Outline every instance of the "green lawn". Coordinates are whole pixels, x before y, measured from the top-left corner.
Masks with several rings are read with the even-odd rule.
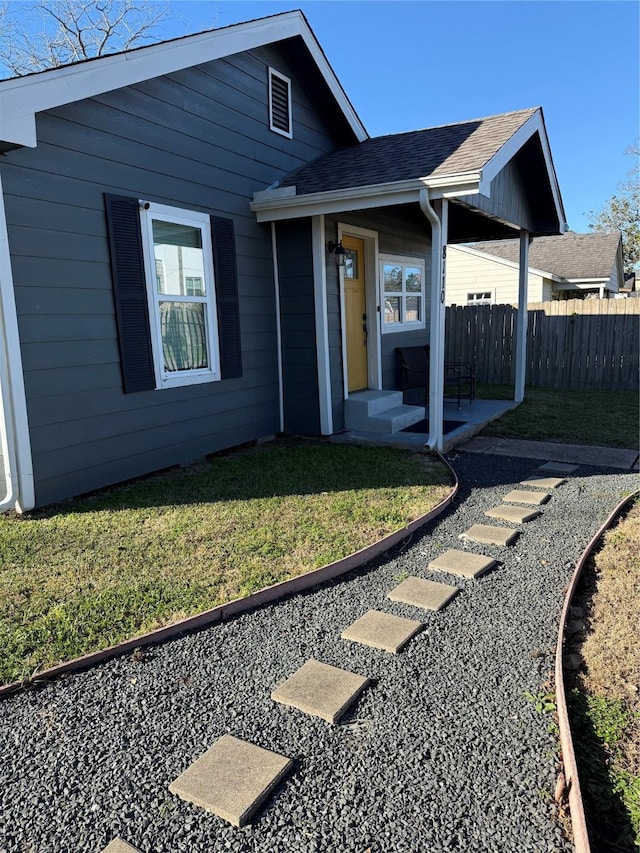
[[[639,446],[640,422],[640,400],[638,392],[628,391],[572,391],[527,387],[524,401],[515,409],[487,425],[482,434],[495,436],[634,449]],[[513,386],[481,385],[478,390],[478,396],[487,399],[513,399]]]
[[[316,568],[354,552],[429,511],[451,491],[448,469],[428,456],[387,448],[363,448],[302,441],[279,442],[220,456],[186,470],[174,470],[46,510],[21,516],[0,515],[0,683],[23,678],[47,666],[112,644]]]

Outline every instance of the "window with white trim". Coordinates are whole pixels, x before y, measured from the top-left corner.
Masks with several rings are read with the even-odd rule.
[[[479,292],[467,293],[467,301],[466,303],[468,306],[489,305],[493,304],[493,297],[491,291]]]
[[[169,387],[220,380],[220,366],[210,219],[206,214],[151,203],[141,207],[142,244],[145,264],[151,336],[157,387]]]
[[[288,138],[292,138],[291,80],[273,69],[269,67],[269,126],[271,130]]]
[[[382,311],[382,332],[386,333],[425,328],[425,268],[424,261],[418,258],[401,257],[388,255],[380,255],[380,276]]]

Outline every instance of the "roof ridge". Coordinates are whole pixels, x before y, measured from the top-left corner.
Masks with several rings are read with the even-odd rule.
[[[396,138],[400,136],[407,136],[433,130],[449,128],[477,122],[483,122],[492,119],[503,118],[507,116],[528,114],[532,115],[537,111],[543,109],[538,106],[509,111],[502,113],[468,119],[416,129],[395,133],[377,135],[369,138],[371,141],[389,138]]]

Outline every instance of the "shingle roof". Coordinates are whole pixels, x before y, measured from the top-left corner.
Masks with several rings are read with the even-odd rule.
[[[563,235],[540,237],[533,240],[529,249],[529,267],[548,272],[569,280],[574,279],[609,278],[612,271],[620,238],[619,232],[577,234],[573,232],[567,232]],[[472,248],[514,262],[519,261],[519,240],[506,240],[499,242],[481,242],[473,244]]]
[[[297,195],[413,179],[422,177],[472,172],[481,169],[526,121],[536,112],[537,107],[458,123],[404,133],[371,138],[355,146],[341,149],[321,157],[286,176],[281,182],[281,186],[296,186]]]

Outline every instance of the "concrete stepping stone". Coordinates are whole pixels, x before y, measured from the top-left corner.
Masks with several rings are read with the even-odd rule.
[[[396,654],[420,631],[424,628],[424,624],[418,621],[378,611],[371,610],[358,619],[341,633],[341,638],[356,642]]]
[[[335,724],[371,681],[365,677],[313,660],[309,660],[279,687],[272,692],[271,698],[276,701],[325,720],[330,723]]]
[[[541,511],[537,509],[524,508],[506,504],[501,505],[490,509],[484,512],[484,515],[489,517],[507,521],[519,524],[529,521],[541,515]]]
[[[468,578],[476,578],[494,566],[497,562],[494,558],[470,553],[454,549],[449,549],[428,564],[428,569],[432,571],[439,571],[462,576]]]
[[[549,461],[538,467],[538,470],[547,474],[553,474],[565,477],[574,473],[577,471],[579,466],[559,462]]]
[[[427,580],[415,576],[411,576],[387,594],[387,598],[423,609],[437,611],[441,609],[459,592],[459,588],[450,585]]]
[[[103,849],[102,853],[139,853],[138,849],[132,846],[120,838],[118,837],[110,842],[107,847]]]
[[[547,502],[551,496],[551,494],[547,492],[543,492],[522,490],[512,490],[501,499],[505,502],[521,503],[538,506]]]
[[[173,782],[169,786],[170,792],[189,802],[201,807],[238,827],[246,825],[255,811],[267,798],[288,772],[293,763],[291,759],[227,734],[222,737]]]
[[[553,477],[533,477],[523,481],[519,484],[536,488],[549,489],[554,489],[566,482],[565,478]]]
[[[475,524],[458,538],[465,539],[469,539],[476,542],[487,544],[492,544],[506,546],[510,544],[517,538],[519,531],[501,527],[481,524]]]

